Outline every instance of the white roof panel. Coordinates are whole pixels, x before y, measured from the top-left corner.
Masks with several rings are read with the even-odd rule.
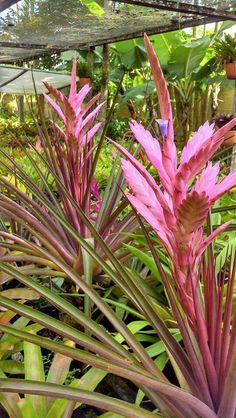
[[[61,88],[70,85],[71,76],[69,73],[65,73],[46,71],[39,70],[33,69],[33,70],[22,67],[16,67],[10,66],[0,65],[0,93],[19,94],[23,94],[34,95],[35,92],[34,87],[34,82],[35,84],[37,93],[40,94],[47,92],[47,90],[42,82],[47,82],[51,84],[55,87],[60,89]]]

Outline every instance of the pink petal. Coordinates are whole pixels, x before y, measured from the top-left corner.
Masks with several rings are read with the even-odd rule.
[[[207,121],[203,124],[205,125],[200,126],[198,130],[193,136],[187,143],[185,147],[183,149],[181,157],[181,162],[182,164],[187,162],[198,152],[200,148],[204,146],[214,134],[214,124],[210,125],[208,121]]]
[[[66,124],[66,120],[65,116],[60,107],[56,103],[49,95],[45,94],[44,95],[45,99],[47,100],[54,109],[58,115],[64,123],[65,124]]]
[[[193,155],[189,153],[189,160],[183,163],[181,163],[177,171],[177,174],[175,178],[175,187],[176,191],[175,198],[175,204],[179,205],[185,196],[188,185],[189,180],[193,178],[201,171],[203,167],[210,159],[223,142],[225,138],[217,132],[213,136],[209,138],[203,143],[201,147],[196,147]]]
[[[134,121],[129,125],[135,137],[144,149],[150,161],[155,168],[158,172],[161,181],[164,188],[171,194],[172,190],[170,179],[165,170],[162,160],[162,154],[160,145],[157,139],[154,139],[149,131],[144,128],[140,123]]]
[[[216,182],[220,167],[219,162],[214,165],[210,162],[207,167],[203,171],[200,178],[196,181],[194,188],[194,190],[200,194],[200,193],[205,192],[207,196],[210,196]]]
[[[93,104],[97,102],[101,94],[99,93],[96,95],[85,104],[82,108],[81,113],[83,117],[87,112],[93,105]]]

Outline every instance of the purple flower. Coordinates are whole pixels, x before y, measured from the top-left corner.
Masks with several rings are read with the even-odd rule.
[[[165,139],[167,136],[168,131],[168,127],[169,121],[164,119],[157,119],[156,122],[158,123],[161,133],[163,139]]]

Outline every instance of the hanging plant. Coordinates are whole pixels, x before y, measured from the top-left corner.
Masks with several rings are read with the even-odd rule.
[[[231,146],[236,144],[236,126],[231,129],[231,130],[227,132],[224,136],[225,139],[223,144],[226,146]],[[216,127],[219,128],[223,127],[225,125],[233,119],[236,116],[228,114],[226,115],[221,115],[214,119]]]
[[[90,87],[91,85],[92,72],[91,69],[90,70],[89,65],[84,61],[78,61],[77,64],[77,73],[79,77],[79,84],[80,88],[81,88],[87,84],[89,84]]]
[[[230,35],[225,35],[224,39],[222,40],[217,40],[215,43],[215,49],[216,57],[219,63],[219,65],[224,66],[226,73],[228,79],[236,79],[236,39]]]

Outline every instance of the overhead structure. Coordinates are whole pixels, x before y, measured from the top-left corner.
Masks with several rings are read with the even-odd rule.
[[[24,94],[35,95],[35,88],[38,94],[47,93],[46,87],[44,86],[44,82],[48,82],[56,88],[59,89],[70,85],[71,77],[70,73],[64,73],[38,70],[21,67],[12,67],[5,65],[0,65],[0,93],[4,93],[24,95]]]
[[[71,49],[88,49],[95,46],[122,40],[141,37],[145,31],[148,34],[156,34],[223,20],[236,20],[236,0],[188,0],[184,1],[174,0],[69,0],[19,0],[0,0],[0,63],[10,63],[24,61],[34,58]]]
[[[15,4],[20,0],[0,0],[0,12],[1,12]]]

